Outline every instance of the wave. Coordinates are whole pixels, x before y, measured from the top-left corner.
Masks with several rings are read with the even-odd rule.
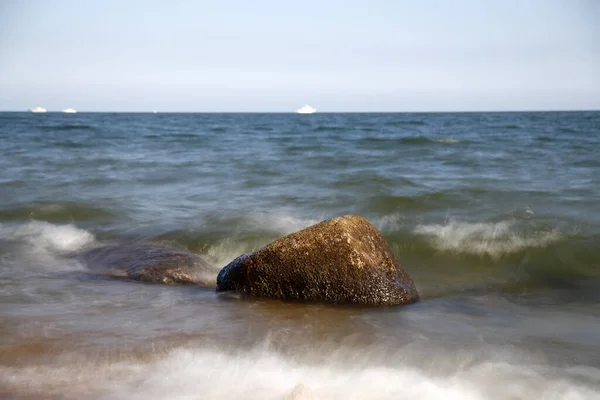
[[[564,236],[557,230],[540,230],[531,232],[519,231],[515,221],[506,221],[483,223],[473,223],[454,221],[450,221],[445,224],[417,225],[414,229],[415,234],[424,236],[436,250],[479,255],[488,255],[492,257],[496,257],[520,251],[526,248],[544,247],[559,240]]]
[[[181,133],[170,133],[168,136],[168,137],[180,139],[194,138],[195,139],[199,138],[201,135],[193,133],[187,133],[183,132]]]
[[[41,127],[41,129],[48,131],[67,131],[82,130],[95,131],[96,127],[90,125],[80,124],[62,124],[60,125],[49,125]]]
[[[453,220],[440,224],[419,222],[419,218],[409,214],[393,213],[367,218],[381,231],[400,261],[413,268],[423,264],[428,264],[427,272],[432,283],[444,278],[444,268],[451,266],[458,275],[460,271],[484,273],[497,278],[499,271],[513,271],[509,279],[500,277],[508,290],[540,287],[551,288],[573,286],[576,290],[581,281],[597,279],[599,273],[592,268],[598,258],[597,239],[587,236],[569,234],[541,225],[528,213],[493,222],[468,222]],[[101,240],[115,244],[142,243],[154,244],[184,250],[201,256],[211,265],[207,279],[215,279],[220,269],[240,255],[258,249],[282,236],[301,230],[333,215],[325,215],[315,218],[301,218],[280,213],[250,213],[236,216],[217,214],[205,216],[200,226],[166,231],[148,229],[124,232],[105,232]],[[9,224],[0,225],[0,255],[6,255],[17,264],[41,265],[44,270],[61,269],[63,263],[68,268],[81,268],[69,264],[72,257],[82,250],[102,244],[93,233],[72,224],[54,224],[43,221],[31,221],[17,225]],[[482,257],[494,266],[492,270],[481,268]],[[458,277],[456,282],[467,288],[472,282]],[[404,198],[393,199],[403,202]]]
[[[486,293],[498,291],[507,295],[542,292],[562,301],[599,301],[600,273],[597,269],[598,251],[598,238],[565,233],[545,227],[535,227],[532,220],[511,219],[498,222],[464,222],[452,220],[442,224],[424,224],[402,214],[390,214],[369,219],[384,235],[392,250],[418,282],[424,297],[449,296],[465,290],[482,290]],[[331,216],[314,219],[305,219],[282,214],[254,213],[233,218],[220,216],[204,219],[200,229],[182,229],[164,232],[141,231],[122,234],[116,232],[106,233],[99,239],[91,232],[71,224],[54,224],[42,221],[31,221],[21,224],[0,224],[0,264],[14,279],[15,271],[22,269],[18,274],[40,274],[88,270],[77,256],[84,250],[107,244],[152,244],[188,251],[203,258],[210,265],[204,272],[205,281],[214,281],[222,268],[241,254],[256,250],[285,235],[302,229]]]
[[[405,144],[425,144],[430,143],[451,144],[455,144],[462,143],[462,141],[458,139],[450,138],[439,137],[417,136],[409,136],[411,137],[406,137],[398,139],[398,142]]]
[[[407,209],[416,210],[440,208],[435,204],[443,200],[443,193],[435,192],[417,198],[402,196],[375,196],[372,201],[378,202],[380,211],[389,211],[379,216],[367,217],[372,224],[384,234],[392,244],[401,243],[426,252],[433,250],[456,255],[500,257],[521,252],[528,249],[542,248],[570,239],[581,239],[581,237],[572,237],[558,230],[541,225],[533,219],[533,212],[529,209],[500,216],[503,220],[495,222],[464,222],[456,220],[450,220],[442,224],[437,223],[427,224],[420,222],[418,216],[406,213]],[[312,218],[303,218],[281,213],[249,213],[238,215],[214,214],[205,216],[199,229],[184,229],[165,232],[145,239],[171,242],[177,247],[183,247],[195,252],[210,253],[215,260],[230,261],[244,252],[251,251],[283,236],[298,231],[336,215],[323,215]],[[403,212],[395,212],[399,207]]]
[[[361,138],[358,142],[371,143],[379,143],[377,142],[388,143],[400,144],[409,145],[419,145],[435,143],[444,144],[454,144],[465,143],[465,141],[463,140],[447,137],[436,137],[428,136],[419,135],[415,136],[411,136],[403,137],[399,138],[395,136],[390,136],[380,137],[376,136]]]
[[[255,126],[251,126],[251,130],[261,132],[271,132],[275,130],[276,129],[272,126],[266,125],[257,125]]]
[[[371,221],[384,235],[398,259],[418,282],[417,286],[424,297],[445,297],[464,292],[481,294],[500,293],[519,301],[527,298],[560,304],[571,303],[596,303],[600,301],[600,270],[597,263],[600,258],[600,237],[596,234],[585,234],[579,231],[562,231],[540,223],[527,209],[521,213],[515,213],[503,220],[491,222],[468,222],[451,220],[442,224],[430,224],[418,223],[418,217],[397,213],[375,218]]]
[[[103,221],[110,220],[116,216],[113,212],[104,208],[84,204],[72,203],[36,203],[5,209],[0,209],[0,221],[15,221],[32,219],[50,222],[63,222]]]
[[[584,160],[580,160],[572,162],[571,165],[576,167],[583,168],[599,168],[600,166],[600,160],[596,159],[588,159]]]
[[[429,193],[410,196],[389,195],[383,194],[372,196],[369,200],[367,207],[368,210],[373,210],[380,213],[387,214],[392,213],[397,210],[402,210],[403,212],[414,211],[419,211],[434,210],[444,206],[449,207],[451,199],[448,199],[443,192],[433,192]],[[395,186],[397,187],[401,186],[414,187],[419,186],[408,180],[400,180]]]
[[[314,128],[313,127],[313,132],[334,132],[345,131],[349,129],[347,127],[339,126],[324,125],[321,125]]]
[[[557,131],[564,133],[581,133],[577,130],[569,128],[562,127],[557,129],[559,130]]]
[[[426,125],[426,121],[420,120],[401,120],[397,121],[392,121],[385,124],[388,126],[395,126],[412,125],[421,126]]]
[[[517,130],[521,129],[521,126],[514,124],[507,124],[509,125],[504,125],[500,127],[500,129]]]
[[[250,213],[243,218],[243,223],[251,227],[278,232],[284,234],[289,234],[320,222],[323,219],[305,219],[283,214],[259,213]]]
[[[369,173],[362,172],[358,174],[340,174],[335,181],[330,184],[332,188],[343,190],[357,190],[366,191],[371,190],[385,192],[387,188],[400,188],[419,187],[418,184],[404,177],[397,177],[391,178],[375,172]],[[396,198],[396,196],[388,195],[376,195],[371,197],[370,201],[377,205],[381,201],[385,201],[389,198]],[[410,196],[397,196],[404,199],[410,199]]]
[[[285,151],[290,154],[297,155],[295,154],[308,153],[316,153],[323,150],[323,146],[302,144],[303,145],[290,145],[286,147]]]
[[[357,131],[362,132],[378,132],[381,130],[376,126],[359,125],[355,125],[354,127]]]
[[[429,138],[430,141],[440,143],[445,143],[450,144],[461,143],[462,141],[458,139],[448,138]]]
[[[41,221],[32,221],[12,228],[5,228],[0,231],[0,238],[6,240],[15,240],[30,246],[32,251],[43,251],[51,253],[68,253],[76,251],[94,242],[95,238],[93,234],[85,230],[78,228],[72,224],[66,225],[57,225]]]
[[[225,351],[210,348],[174,349],[162,354],[156,353],[134,358],[114,358],[101,357],[94,359],[66,358],[54,364],[49,363],[33,366],[0,365],[0,383],[14,393],[36,397],[41,394],[54,398],[119,398],[152,400],[204,398],[209,399],[287,399],[302,400],[353,399],[448,399],[475,400],[492,398],[501,400],[540,397],[550,400],[559,399],[598,399],[597,383],[600,378],[600,370],[592,367],[557,367],[516,356],[493,356],[482,359],[472,352],[453,357],[424,349],[424,354],[437,362],[424,368],[412,365],[406,360],[406,351],[388,350],[390,362],[383,365],[371,361],[368,353],[357,353],[346,362],[341,362],[351,354],[333,353],[326,361],[318,363],[303,362],[291,356],[283,356],[265,347],[257,346],[247,351]],[[452,365],[441,370],[437,363]],[[496,354],[507,354],[506,349]]]
[[[187,229],[164,232],[157,235],[144,236],[143,240],[162,243],[169,246],[185,249],[203,256],[215,267],[214,272],[215,279],[220,269],[240,255],[257,249],[283,236],[300,230],[317,223],[326,218],[312,219],[304,219],[285,214],[257,213],[249,213],[244,215],[234,216],[227,216],[220,214],[207,215],[204,219],[202,229],[196,230]]]
[[[552,142],[556,141],[556,138],[550,136],[542,135],[541,136],[537,136],[535,139],[538,141],[543,142]]]
[[[226,232],[230,235],[242,232],[271,233],[279,235],[289,234],[307,227],[321,221],[323,218],[301,218],[289,214],[279,213],[254,212],[235,215],[226,215],[219,213],[210,214],[205,216],[205,225],[218,226],[220,230]]]
[[[26,223],[15,226],[0,225],[0,252],[2,259],[0,264],[11,265],[14,270],[11,274],[25,272],[20,270],[24,265],[28,269],[54,271],[63,271],[82,270],[81,263],[68,258],[78,251],[96,244],[95,234],[71,224],[65,225],[57,225],[42,221],[31,221]]]

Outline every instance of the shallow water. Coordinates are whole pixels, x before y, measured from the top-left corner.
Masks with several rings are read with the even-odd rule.
[[[284,399],[300,384],[303,399],[531,399],[600,399],[600,112],[568,113],[350,114],[287,115],[283,114],[0,114],[0,284],[1,308],[0,395],[10,398],[109,399]],[[219,270],[236,256],[324,219],[345,214],[364,215],[380,230],[420,290],[421,303],[380,309],[280,302],[215,293],[214,287],[161,286],[96,276],[78,256],[87,249],[106,244],[139,242],[158,243],[189,251],[206,258],[210,265],[204,273],[214,281]]]

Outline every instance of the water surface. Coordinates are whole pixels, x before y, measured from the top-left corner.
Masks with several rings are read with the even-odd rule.
[[[316,399],[600,399],[600,112],[547,113],[347,114],[46,114],[0,113],[0,286],[1,310],[0,393],[8,398],[119,399],[283,399],[299,384]],[[321,220],[345,214],[361,214],[379,228],[421,292],[421,303],[381,309],[290,303],[215,293],[214,287],[161,286],[95,276],[77,255],[103,244],[155,243],[189,251],[208,259],[213,283],[219,270],[235,257]]]

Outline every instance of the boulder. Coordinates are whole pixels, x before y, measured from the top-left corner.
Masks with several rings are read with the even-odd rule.
[[[300,300],[371,305],[393,305],[406,304],[418,301],[419,297],[413,281],[393,255],[391,249],[379,231],[364,218],[359,216],[344,216],[321,222],[298,232],[286,236],[252,253],[245,254],[234,260],[220,271],[217,280],[217,291],[234,291],[252,296],[291,300]]]
[[[198,256],[180,250],[145,244],[134,244],[132,245],[112,245],[93,249],[85,253],[82,258],[91,270],[107,276],[130,279],[148,282],[153,282],[169,284],[191,284],[208,285],[210,280],[206,277],[209,264]]]

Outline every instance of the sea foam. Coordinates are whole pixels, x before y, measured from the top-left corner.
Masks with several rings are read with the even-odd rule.
[[[259,230],[273,233],[273,238],[266,238],[257,241],[239,240],[233,235],[219,241],[211,246],[206,250],[205,255],[213,268],[205,272],[204,278],[208,281],[215,281],[220,269],[242,254],[253,251],[282,236],[301,230],[320,221],[318,220],[297,218],[289,215],[281,214],[255,213],[249,213],[240,220],[232,231],[233,233],[248,232]]]
[[[42,221],[31,221],[16,228],[13,232],[14,238],[24,242],[39,250],[64,253],[77,251],[90,244],[94,241],[94,235],[87,231],[79,228],[71,224],[67,225],[57,225]]]
[[[600,399],[593,382],[600,377],[600,371],[594,368],[562,369],[545,365],[534,365],[494,360],[487,360],[456,366],[454,372],[441,374],[432,370],[423,369],[405,364],[400,357],[393,366],[381,366],[365,363],[358,357],[352,365],[330,362],[317,364],[301,363],[260,347],[249,351],[232,353],[211,349],[175,349],[164,355],[151,356],[149,360],[125,360],[115,362],[111,360],[67,360],[59,365],[41,365],[29,367],[0,366],[0,384],[14,393],[27,394],[43,394],[54,397],[72,399],[80,398],[149,400],[168,399],[279,399],[309,400],[346,399],[448,399],[452,400],[517,399],[543,398],[549,400],[559,399],[582,400]]]
[[[564,237],[558,230],[540,230],[533,232],[520,231],[514,221],[487,222],[471,223],[452,220],[444,224],[417,225],[414,229],[414,233],[425,236],[437,250],[490,256],[495,257],[520,251],[526,248],[537,247],[543,247]]]
[[[273,213],[250,213],[245,218],[245,223],[249,225],[252,229],[261,228],[265,230],[273,231],[282,234],[290,234],[315,224],[326,218],[316,219],[305,219],[299,218],[289,215]]]
[[[65,258],[71,254],[95,243],[95,236],[91,233],[72,224],[64,225],[59,225],[41,221],[31,221],[15,226],[0,225],[0,240],[4,241],[5,260],[11,259],[15,261],[26,261],[25,265],[54,269],[81,269],[81,265],[74,260]]]

